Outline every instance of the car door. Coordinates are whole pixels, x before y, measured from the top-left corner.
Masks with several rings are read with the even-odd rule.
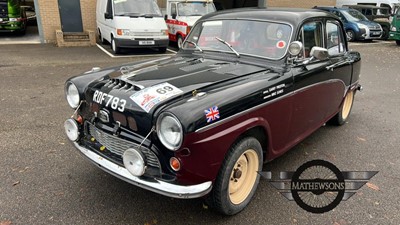
[[[338,45],[329,44],[330,50],[333,54],[336,49],[339,53],[322,59],[315,58],[310,55],[313,47],[327,48],[328,44],[326,29],[327,22],[321,19],[320,21],[305,22],[299,32],[298,36],[298,40],[302,42],[304,47],[303,56],[303,61],[293,68],[294,88],[293,112],[290,135],[291,140],[300,140],[307,136],[326,122],[327,118],[333,114],[339,107],[345,91],[345,77],[350,75],[344,72],[346,67],[342,60],[345,48],[345,42],[342,40],[344,35],[341,31],[340,36],[342,45]]]

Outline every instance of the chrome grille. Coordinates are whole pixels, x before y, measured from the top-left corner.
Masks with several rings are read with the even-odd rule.
[[[92,136],[102,145],[104,146],[111,152],[122,157],[123,153],[129,148],[133,148],[138,149],[139,145],[120,138],[114,136],[106,133],[98,128],[91,124],[89,124],[89,131]],[[150,150],[142,146],[141,148],[140,146],[140,151],[145,155],[147,163],[147,165],[154,167],[161,168],[159,161],[156,155]]]

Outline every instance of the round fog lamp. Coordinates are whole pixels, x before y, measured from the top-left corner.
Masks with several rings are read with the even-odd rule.
[[[69,119],[65,121],[64,124],[65,131],[69,139],[74,142],[75,141],[77,141],[79,137],[79,130],[77,122],[73,119]]]
[[[295,56],[299,55],[303,47],[302,43],[298,41],[296,41],[292,42],[289,46],[289,50],[288,48],[289,53],[293,56]]]
[[[123,155],[123,162],[126,169],[134,176],[140,176],[144,174],[146,166],[145,165],[145,161],[144,157],[142,153],[135,149],[129,149],[125,151]]]

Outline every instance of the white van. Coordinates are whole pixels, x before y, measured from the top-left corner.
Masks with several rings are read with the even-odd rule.
[[[337,7],[341,7],[344,5],[369,5],[381,7],[385,7],[390,9],[391,14],[392,14],[396,11],[394,10],[400,6],[400,0],[336,0],[336,5]]]
[[[142,48],[153,47],[158,48],[160,52],[165,52],[169,43],[168,33],[168,29],[157,4],[155,0],[97,0],[96,18],[97,24],[97,31],[100,39],[103,43],[107,42],[111,43],[111,47],[114,53],[119,53],[122,48]]]

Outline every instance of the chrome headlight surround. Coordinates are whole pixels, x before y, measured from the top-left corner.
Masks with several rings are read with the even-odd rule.
[[[172,151],[176,151],[177,150],[181,147],[183,140],[183,129],[181,124],[177,117],[171,113],[166,112],[161,114],[160,115],[157,120],[156,127],[157,135],[162,144],[167,148]]]
[[[65,91],[66,99],[69,105],[74,109],[75,109],[79,106],[80,102],[80,95],[78,90],[75,84],[71,82],[67,82],[65,86]]]

